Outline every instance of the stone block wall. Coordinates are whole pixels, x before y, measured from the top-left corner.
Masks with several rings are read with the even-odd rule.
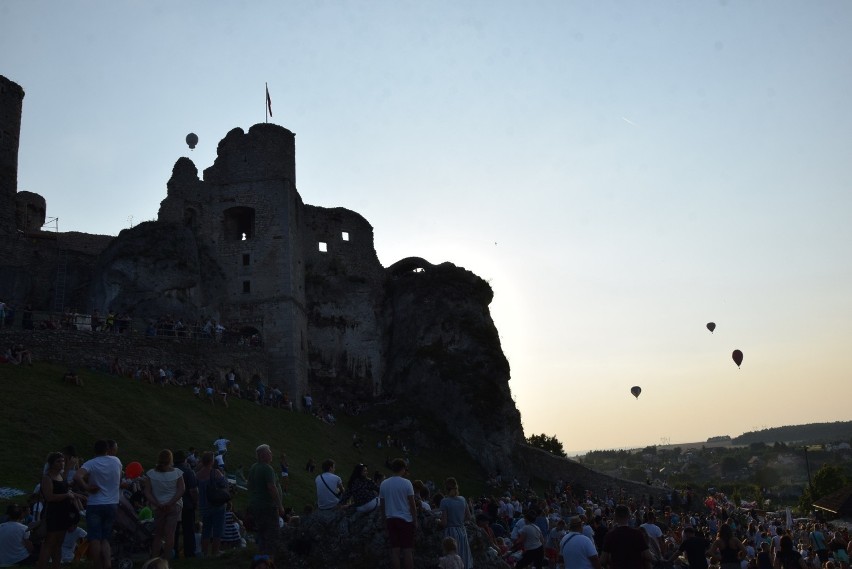
[[[261,123],[250,127],[248,134],[240,128],[232,129],[219,143],[217,150],[217,157],[213,165],[204,171],[204,181],[213,185],[226,184],[242,181],[252,181],[272,179],[291,179],[294,185],[296,180],[295,159],[295,135],[285,128],[273,124]]]
[[[316,392],[334,399],[342,398],[346,392],[362,397],[371,397],[381,394],[385,355],[387,349],[384,316],[384,282],[387,274],[376,256],[373,238],[373,228],[360,214],[343,208],[325,208],[307,205],[304,209],[303,233],[306,271],[306,296],[308,305],[310,362],[309,379]]]
[[[13,234],[16,230],[16,206],[18,155],[24,92],[21,86],[0,75],[0,234]]]
[[[614,478],[592,470],[572,460],[559,457],[540,449],[523,444],[515,446],[516,464],[528,479],[535,478],[543,480],[552,481],[561,479],[571,485],[575,490],[582,489],[608,489],[616,494],[634,498],[639,503],[643,497],[652,496],[655,504],[662,504],[667,497],[668,492],[664,489],[626,480]]]
[[[383,278],[384,270],[379,261],[375,250],[373,228],[360,214],[344,208],[329,208],[307,205],[304,210],[305,216],[303,227],[305,247],[305,262],[313,267],[313,272],[317,274],[340,274],[375,282]]]
[[[266,362],[261,348],[225,345],[211,341],[182,340],[134,335],[130,336],[101,332],[90,332],[67,330],[37,330],[31,331],[6,329],[0,331],[0,346],[6,347],[11,343],[20,343],[33,352],[33,360],[66,365],[79,370],[89,370],[108,371],[113,358],[118,358],[121,365],[131,371],[138,366],[163,365],[173,370],[180,369],[188,373],[198,370],[214,374],[220,381],[224,381],[225,373],[233,367],[239,374],[244,384],[257,373],[270,386],[276,384],[266,375]]]
[[[25,231],[39,231],[45,223],[46,215],[46,200],[40,195],[35,193],[24,191],[16,193],[16,225],[18,230]]]

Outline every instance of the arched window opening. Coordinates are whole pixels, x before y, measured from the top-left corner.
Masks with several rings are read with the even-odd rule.
[[[255,209],[247,207],[235,207],[225,210],[223,223],[224,235],[226,241],[243,241],[252,239],[254,237],[255,223]]]

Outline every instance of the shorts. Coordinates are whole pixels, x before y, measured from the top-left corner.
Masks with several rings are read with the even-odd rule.
[[[113,524],[116,516],[117,504],[104,504],[102,505],[88,505],[86,511],[87,537],[89,541],[98,540],[107,540],[111,538]]]
[[[201,514],[202,530],[202,539],[220,539],[224,533],[225,521],[225,506],[217,507],[200,510]]]
[[[158,509],[154,515],[155,532],[167,535],[174,533],[176,525],[181,519],[182,509],[181,505],[175,504],[166,512]]]
[[[545,548],[544,552],[545,556],[546,559],[550,561],[556,562],[558,558],[558,550],[553,548]]]
[[[387,518],[387,527],[389,540],[391,548],[409,549],[413,549],[414,545],[415,531],[415,527],[413,522],[409,522],[400,518]]]

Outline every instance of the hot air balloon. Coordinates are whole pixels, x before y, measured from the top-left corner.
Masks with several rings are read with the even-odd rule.
[[[194,133],[189,133],[186,137],[186,142],[190,149],[194,149],[198,142],[198,136]]]
[[[640,395],[642,390],[641,387],[637,386],[633,386],[630,391],[632,395],[638,399],[639,395]]]
[[[738,367],[739,368],[743,360],[743,353],[738,349],[733,351],[732,356],[733,361],[735,362]]]
[[[712,322],[710,322],[706,324],[706,328],[712,333],[713,333],[716,327],[716,324]]]

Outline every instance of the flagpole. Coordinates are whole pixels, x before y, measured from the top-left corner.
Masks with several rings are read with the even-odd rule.
[[[265,123],[268,123],[268,83],[265,83],[265,98],[264,102],[265,114]]]

